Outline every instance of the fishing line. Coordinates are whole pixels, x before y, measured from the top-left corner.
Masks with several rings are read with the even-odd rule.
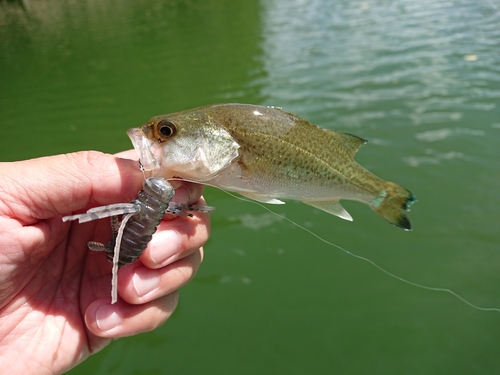
[[[233,197],[243,201],[256,204],[269,212],[285,220],[308,233],[324,243],[334,247],[353,257],[366,262],[370,264],[389,276],[402,282],[412,286],[426,290],[438,292],[442,292],[450,294],[464,303],[475,309],[483,311],[493,311],[500,312],[500,308],[490,307],[481,307],[470,302],[452,290],[445,288],[427,286],[410,281],[388,271],[373,261],[369,259],[349,251],[341,246],[327,240],[312,231],[297,223],[283,215],[277,213],[262,204],[261,203],[237,196],[227,191],[222,190]]]
[[[287,221],[296,227],[301,229],[327,245],[334,247],[342,251],[348,255],[355,258],[366,262],[373,266],[385,274],[395,279],[412,286],[422,289],[437,292],[447,293],[453,296],[467,305],[477,310],[484,311],[494,311],[500,313],[500,308],[492,307],[482,307],[472,303],[452,290],[445,288],[429,286],[410,281],[390,272],[373,261],[369,259],[349,251],[341,246],[327,240],[312,231],[297,223],[283,215],[278,214],[259,202],[236,195],[228,191],[209,184],[203,183],[203,185],[210,186],[220,190],[232,197],[242,201],[254,204],[276,216]],[[185,181],[200,184],[199,182],[178,178],[170,178],[167,180]]]

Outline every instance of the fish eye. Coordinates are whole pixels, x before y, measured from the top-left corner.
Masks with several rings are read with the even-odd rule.
[[[171,122],[167,120],[163,120],[158,123],[157,128],[159,134],[161,138],[168,138],[174,135],[176,131],[176,129],[175,125]]]

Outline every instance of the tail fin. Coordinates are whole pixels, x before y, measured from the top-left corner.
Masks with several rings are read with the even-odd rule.
[[[380,194],[369,206],[379,215],[392,224],[405,230],[411,230],[411,225],[409,219],[401,210],[409,211],[410,206],[417,200],[411,192],[392,182],[387,182],[384,189]]]

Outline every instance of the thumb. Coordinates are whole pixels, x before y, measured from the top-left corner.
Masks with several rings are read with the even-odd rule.
[[[141,172],[137,161],[119,158],[115,156],[94,151],[85,151],[45,157],[23,161],[0,164],[0,203],[0,214],[7,214],[12,217],[27,225],[40,220],[86,208],[91,205],[104,205],[113,203],[130,201],[142,187],[144,177]]]

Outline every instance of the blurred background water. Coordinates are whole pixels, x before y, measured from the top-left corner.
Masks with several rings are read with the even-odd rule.
[[[9,161],[87,149],[113,153],[132,147],[124,131],[157,115],[219,102],[238,102],[279,106],[321,126],[358,135],[371,141],[355,156],[357,161],[378,175],[411,189],[420,200],[409,215],[415,230],[406,233],[387,224],[363,205],[347,202],[345,206],[355,219],[352,224],[296,202],[271,208],[326,239],[373,261],[394,274],[419,284],[452,289],[471,302],[484,307],[500,307],[500,242],[498,211],[500,204],[500,5],[491,0],[380,0],[376,1],[324,0],[174,0],[0,1],[0,160]],[[182,290],[178,310],[164,326],[150,333],[117,341],[70,372],[76,374],[496,374],[500,372],[500,313],[477,311],[449,294],[420,289],[390,277],[371,265],[326,244],[258,206],[237,200],[224,193],[207,187],[206,200],[215,207],[212,236],[206,247],[206,258],[196,278]]]

